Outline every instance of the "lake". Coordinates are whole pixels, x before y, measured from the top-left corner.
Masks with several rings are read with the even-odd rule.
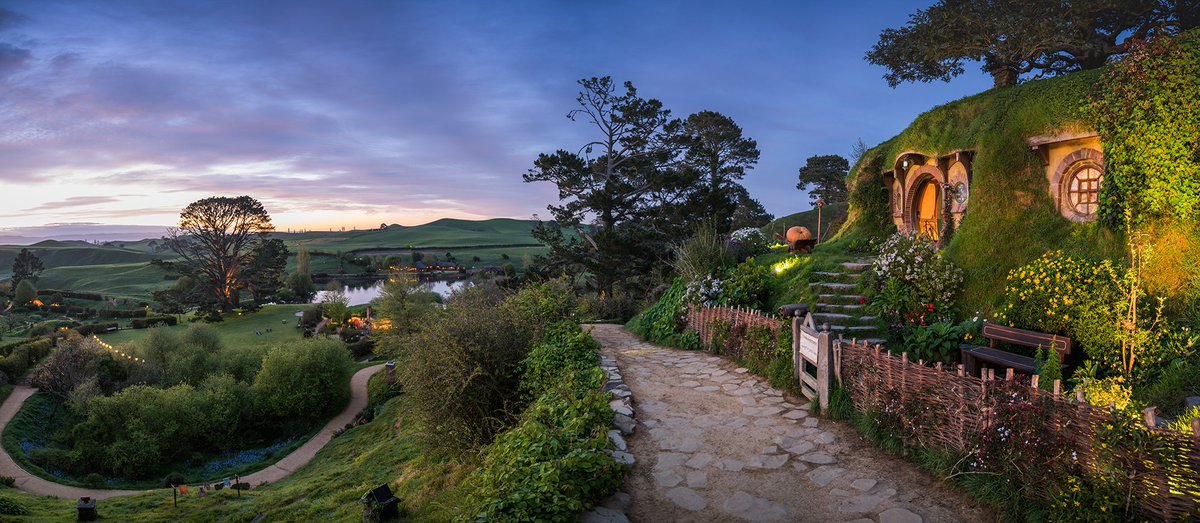
[[[353,306],[366,304],[381,294],[386,279],[373,282],[360,282],[343,285],[342,291],[348,299],[348,305]],[[419,284],[427,290],[434,292],[446,299],[453,291],[469,284],[469,280],[462,279],[448,280],[438,279],[440,280],[423,281]],[[319,291],[310,303],[321,303],[324,299],[327,291]]]

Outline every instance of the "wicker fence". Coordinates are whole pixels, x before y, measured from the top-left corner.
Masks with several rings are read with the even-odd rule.
[[[1163,522],[1200,517],[1200,430],[1195,430],[1200,422],[1192,420],[1194,435],[1156,428],[1139,429],[1137,444],[1104,444],[1106,435],[1122,422],[1110,409],[1093,407],[1072,396],[1060,393],[1057,380],[1049,392],[1037,388],[1036,377],[1005,375],[966,376],[961,366],[930,366],[891,355],[879,348],[846,343],[836,350],[834,374],[849,393],[856,411],[886,413],[900,428],[900,437],[911,445],[949,449],[966,455],[978,451],[985,436],[1004,418],[999,413],[1012,413],[1014,408],[1037,408],[1045,414],[1036,419],[1036,430],[1056,444],[1045,452],[1057,452],[1080,470],[1117,469],[1130,481],[1134,505],[1140,517]]]
[[[741,307],[709,307],[691,306],[687,313],[687,329],[697,333],[706,347],[711,343],[714,332],[713,323],[719,320],[728,323],[732,330],[742,326],[746,327],[759,326],[767,327],[774,334],[781,325],[779,318],[753,309]]]

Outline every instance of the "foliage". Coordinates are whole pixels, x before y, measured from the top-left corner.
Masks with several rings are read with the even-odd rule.
[[[723,305],[733,307],[742,306],[760,310],[764,310],[769,303],[772,274],[768,267],[756,264],[753,257],[735,266],[719,290],[721,297],[720,301]]]
[[[733,231],[730,235],[730,249],[734,254],[734,260],[743,260],[767,252],[768,248],[768,243],[766,238],[758,228],[754,227],[748,227]]]
[[[1136,225],[1166,218],[1193,225],[1200,222],[1200,144],[1194,138],[1200,134],[1200,109],[1195,104],[1200,97],[1200,30],[1193,30],[1175,38],[1160,38],[1134,44],[1130,53],[1107,68],[1098,86],[1092,108],[1095,113],[1105,153],[1105,175],[1100,197],[1100,215],[1109,224],[1121,224],[1129,219]]]
[[[1015,85],[1022,74],[1036,71],[1039,76],[1100,67],[1109,56],[1126,52],[1133,43],[1148,36],[1174,33],[1181,24],[1169,2],[1114,0],[1080,3],[1066,3],[1049,0],[993,0],[989,1],[941,0],[932,6],[915,12],[903,28],[883,30],[879,41],[865,56],[871,63],[889,68],[884,77],[892,88],[905,81],[946,81],[963,73],[963,61],[981,61],[983,70],[992,76],[996,87]]]
[[[349,391],[345,385],[351,373],[351,361],[339,342],[328,340],[306,340],[279,345],[271,349],[262,361],[261,369],[254,379],[253,390],[261,412],[268,417],[281,420],[306,419],[319,419],[341,408],[348,401]]]
[[[315,294],[317,290],[315,285],[310,275],[306,272],[296,271],[288,276],[285,283],[285,287],[294,295],[296,301],[303,303],[307,303]]]
[[[37,290],[33,282],[29,279],[25,279],[16,284],[13,291],[13,302],[17,305],[24,305],[34,300],[37,295]]]
[[[432,450],[444,453],[457,453],[489,442],[509,425],[520,411],[519,384],[522,363],[534,338],[535,324],[518,314],[518,310],[533,311],[523,305],[537,305],[539,301],[531,295],[520,307],[504,307],[482,287],[474,285],[452,299],[442,313],[428,320],[401,343],[406,349],[399,355],[402,383],[414,418],[424,425],[424,442]]]
[[[688,282],[700,281],[706,278],[720,275],[725,268],[734,264],[735,260],[729,244],[717,230],[715,225],[710,220],[704,220],[696,229],[690,238],[675,247],[675,256],[674,267],[678,275]]]
[[[1045,348],[1039,347],[1035,356],[1036,366],[1035,372],[1039,377],[1039,387],[1043,390],[1053,390],[1053,382],[1062,380],[1062,369],[1058,353],[1052,348]]]
[[[823,200],[827,204],[844,202],[848,200],[848,193],[846,180],[850,165],[846,158],[836,155],[818,155],[809,157],[806,161],[806,166],[799,168],[799,181],[796,188],[801,191],[808,191],[810,199],[814,205],[819,200]]]
[[[250,292],[255,305],[269,302],[284,285],[284,273],[289,253],[283,241],[279,239],[264,239],[253,243],[245,270],[245,286]]]
[[[685,309],[687,286],[682,278],[677,278],[663,294],[659,301],[652,305],[630,320],[626,325],[629,330],[642,337],[653,342],[669,345],[674,345],[669,342],[682,332],[686,322],[686,309]]]
[[[956,312],[955,299],[960,290],[963,279],[962,272],[927,239],[919,236],[895,234],[882,244],[879,254],[872,266],[876,292],[872,298],[871,307],[887,325],[892,336],[896,337],[910,326],[923,326],[938,322],[953,321]]]
[[[28,281],[33,284],[36,283],[40,275],[44,270],[44,265],[41,259],[26,248],[22,248],[16,257],[13,262],[11,281],[14,285],[18,285],[23,281]]]
[[[191,203],[181,211],[179,226],[169,229],[165,240],[172,251],[176,253],[204,291],[206,303],[212,303],[224,313],[236,307],[238,291],[248,278],[247,269],[255,242],[266,240],[266,234],[274,229],[269,215],[260,202],[248,196],[233,197],[210,197]]]
[[[1132,398],[1132,391],[1128,385],[1128,381],[1122,376],[1113,376],[1105,378],[1084,378],[1079,380],[1075,390],[1084,392],[1086,401],[1093,406],[1102,407],[1112,407],[1119,411],[1127,411],[1133,409],[1136,405]]]
[[[905,352],[909,353],[909,359],[913,361],[923,360],[930,363],[940,362],[947,363],[957,362],[960,350],[959,346],[963,343],[969,333],[978,332],[978,322],[969,320],[959,324],[955,324],[947,322],[940,322],[929,325],[920,325],[909,328],[904,335],[903,344]]]
[[[774,219],[774,215],[766,211],[759,201],[750,197],[748,192],[743,188],[739,193],[737,199],[737,204],[731,218],[730,229],[735,230],[747,227],[753,227],[760,228],[768,224]]]
[[[610,295],[606,295],[599,293],[591,293],[578,297],[578,304],[577,313],[581,321],[600,321],[615,320],[624,323],[637,314],[640,305],[629,293],[622,291],[617,291]]]
[[[574,521],[577,514],[619,488],[626,470],[603,451],[611,446],[606,436],[612,415],[608,405],[608,394],[598,391],[604,375],[594,364],[587,371],[564,374],[523,413],[517,425],[501,435],[485,450],[482,464],[466,481],[471,489],[472,521]]]
[[[405,334],[412,333],[434,310],[433,304],[439,299],[436,293],[424,290],[422,286],[405,278],[386,281],[379,296],[372,302],[380,318],[385,318],[390,321],[390,334]]]
[[[758,161],[760,153],[754,140],[743,136],[743,131],[732,119],[718,112],[705,110],[688,116],[684,121],[678,137],[683,153],[677,168],[676,190],[684,195],[680,204],[664,207],[664,211],[672,215],[669,221],[677,232],[691,229],[690,216],[705,216],[712,220],[719,232],[729,231],[735,214],[740,209],[749,214],[760,214],[765,212],[739,183]]]
[[[551,388],[565,374],[582,372],[595,367],[600,346],[590,335],[571,322],[562,322],[551,327],[544,338],[532,348],[522,364],[523,370],[520,386],[521,391],[528,399],[534,399]]]

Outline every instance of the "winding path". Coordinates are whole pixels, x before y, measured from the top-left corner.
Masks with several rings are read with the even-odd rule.
[[[382,369],[384,365],[380,364],[358,370],[350,380],[351,398],[345,409],[333,418],[314,436],[298,448],[275,463],[263,469],[241,477],[242,482],[255,486],[280,480],[306,464],[332,439],[334,431],[347,425],[368,403],[368,381],[371,376]],[[67,499],[75,499],[86,496],[100,499],[144,493],[152,490],[90,489],[59,484],[34,475],[21,468],[4,449],[0,446],[0,475],[15,478],[15,487],[30,494],[51,496]],[[0,434],[19,411],[23,403],[38,390],[24,385],[15,385],[12,392],[0,407]]]
[[[990,512],[947,489],[909,463],[886,454],[866,442],[851,427],[810,413],[808,402],[787,395],[729,361],[704,352],[669,349],[645,342],[617,325],[593,325],[592,336],[603,346],[602,355],[615,360],[621,376],[631,389],[637,426],[626,447],[636,460],[625,487],[631,498],[627,513],[632,521],[658,522],[797,521],[842,521],[858,523],[940,523],[993,520]]]

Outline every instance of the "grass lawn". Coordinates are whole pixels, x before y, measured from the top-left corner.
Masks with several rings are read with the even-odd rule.
[[[108,297],[127,298],[134,302],[149,300],[152,292],[168,288],[175,282],[164,279],[168,273],[159,267],[144,262],[130,263],[100,264],[63,266],[45,269],[37,283],[38,288],[98,293]],[[90,306],[95,307],[98,302],[91,302]]]
[[[296,313],[302,311],[308,305],[269,305],[254,313],[226,315],[225,321],[208,324],[219,332],[227,346],[271,344],[281,342],[298,340],[302,338],[302,334],[296,327]],[[100,339],[114,346],[136,342],[148,334],[149,329],[123,329],[113,333],[99,335]],[[190,324],[185,320],[176,326],[160,327],[182,334]],[[273,332],[266,332],[266,328],[271,328]],[[123,321],[126,325],[128,320]]]
[[[388,483],[414,521],[448,521],[455,518],[463,505],[465,494],[458,486],[472,466],[430,459],[421,454],[414,435],[420,429],[404,422],[402,397],[388,402],[380,416],[369,424],[349,430],[321,450],[311,462],[280,482],[245,492],[238,498],[235,492],[219,491],[199,499],[194,493],[180,497],[178,507],[172,507],[172,491],[164,489],[149,493],[100,501],[97,509],[101,517],[113,521],[165,522],[170,521],[218,522],[247,522],[259,515],[265,515],[264,521],[355,521],[361,518],[362,506],[357,500],[372,488]],[[75,501],[33,496],[9,489],[0,491],[0,504],[15,503],[28,513],[22,517],[0,517],[0,521],[66,522],[75,520]]]

